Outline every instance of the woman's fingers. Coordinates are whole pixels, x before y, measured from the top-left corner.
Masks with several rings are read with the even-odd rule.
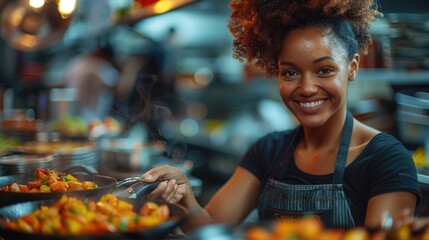
[[[180,201],[186,194],[187,185],[188,183],[186,175],[177,168],[170,166],[166,165],[164,166],[158,167],[151,169],[142,175],[142,177],[145,181],[150,182],[157,180],[161,181],[161,182],[156,189],[146,195],[147,198],[152,199],[161,199],[167,202],[172,203],[176,203]]]
[[[146,193],[146,198],[150,199],[154,199],[161,198],[161,197],[164,193],[166,189],[168,182],[169,181],[162,181],[154,190],[147,194]]]
[[[177,189],[177,185],[175,180],[173,178],[168,184],[167,188],[165,192],[162,196],[163,200],[165,200],[167,202],[171,203],[171,201],[174,197],[176,193]]]
[[[159,169],[161,168],[159,167],[148,170],[146,173],[145,172],[142,176],[143,179],[148,182],[152,182],[158,179],[162,173]]]
[[[162,197],[162,199],[166,200],[171,196],[169,195],[174,194],[174,188],[175,190],[174,186],[176,185],[176,181],[173,179],[172,179],[168,181],[164,192],[161,197]]]
[[[147,172],[142,175],[142,177],[145,181],[152,182],[158,179],[161,180],[165,180],[176,179],[176,181],[178,181],[182,182],[186,180],[186,177],[184,173],[177,168],[168,165],[164,165],[164,166],[157,167],[149,170]]]
[[[179,193],[178,190],[179,188],[177,184],[175,179],[172,179],[168,181],[167,180],[160,183],[156,189],[146,195],[147,198],[152,199],[161,199],[167,202],[171,203],[175,203],[179,201],[183,196],[183,194]]]
[[[179,203],[180,199],[181,201],[184,196],[185,196],[186,192],[186,188],[184,187],[182,187],[178,185],[177,188],[176,192],[171,200],[171,203]]]

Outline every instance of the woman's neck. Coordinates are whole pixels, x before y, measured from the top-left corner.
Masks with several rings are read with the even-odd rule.
[[[304,136],[301,143],[301,146],[308,150],[315,149],[329,149],[334,150],[338,149],[339,143],[340,143],[342,130],[345,123],[346,111],[341,111],[332,116],[328,121],[323,124],[323,126],[316,128],[308,128],[304,127]]]

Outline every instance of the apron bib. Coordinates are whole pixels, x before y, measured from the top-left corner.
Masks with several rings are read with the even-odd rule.
[[[273,168],[265,186],[258,203],[258,207],[259,217],[261,221],[269,221],[287,218],[291,219],[296,218],[301,218],[308,215],[314,216],[322,221],[325,227],[330,228],[350,228],[355,226],[348,202],[343,187],[343,180],[347,157],[353,126],[353,117],[351,113],[347,112],[346,120],[342,132],[340,146],[337,154],[332,184],[300,185],[293,185],[282,182],[275,179],[283,179],[285,172],[293,158],[294,150],[300,140],[302,133],[302,127],[298,128],[293,134],[291,144],[285,150],[274,166],[279,166]]]

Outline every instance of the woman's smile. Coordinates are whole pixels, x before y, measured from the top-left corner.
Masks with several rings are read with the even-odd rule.
[[[298,102],[301,107],[307,108],[311,109],[309,108],[314,108],[319,106],[323,104],[326,100],[322,99],[322,100],[313,101],[309,102]]]

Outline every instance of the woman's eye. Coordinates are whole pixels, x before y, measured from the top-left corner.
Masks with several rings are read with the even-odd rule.
[[[284,70],[286,71],[282,71],[282,76],[288,78],[294,77],[298,75],[297,74],[295,71],[289,70]]]
[[[327,68],[323,68],[319,70],[317,74],[323,75],[327,75],[332,73],[334,71],[331,69]]]

